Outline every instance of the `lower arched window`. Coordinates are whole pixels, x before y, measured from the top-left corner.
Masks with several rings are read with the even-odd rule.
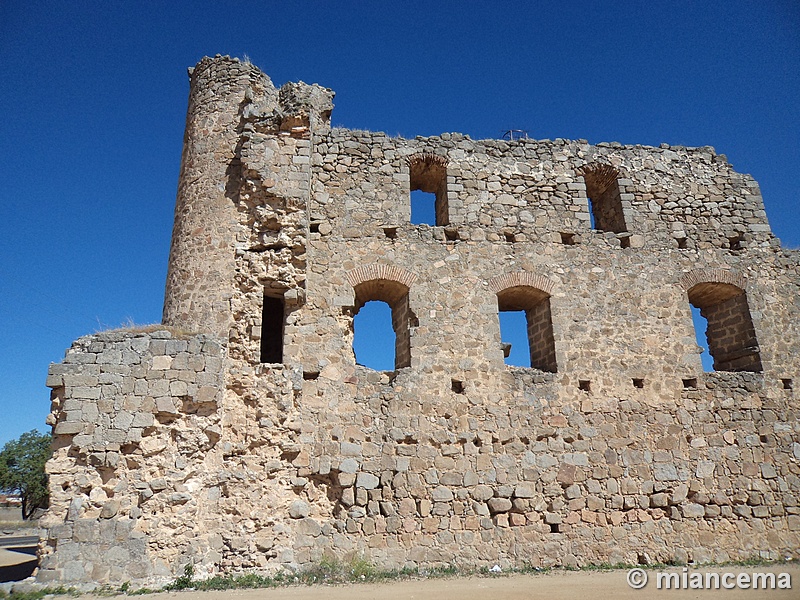
[[[527,343],[527,355],[530,361],[517,366],[527,366],[549,372],[557,372],[556,356],[550,305],[550,294],[530,286],[516,286],[497,291],[498,309],[501,314],[501,337],[504,343],[504,348],[508,350],[509,339],[518,340],[510,342],[513,350],[513,344]],[[517,318],[506,319],[502,313],[518,313]],[[509,324],[512,330],[516,324],[517,331],[509,331]],[[518,330],[524,327],[524,331]]]
[[[709,352],[713,360],[714,371],[743,371],[762,372],[762,367],[757,339],[745,291],[736,285],[718,282],[703,282],[696,284],[688,290],[688,297],[691,304],[700,310],[700,314],[707,322],[706,336]]]
[[[354,347],[357,363],[373,368],[382,366],[379,356],[387,357],[387,345],[394,344],[394,369],[410,366],[411,355],[410,328],[416,324],[416,320],[409,307],[408,293],[409,288],[400,282],[382,279],[364,281],[355,286],[354,337],[361,338],[363,334],[370,337],[369,344],[359,344],[359,348]],[[376,326],[362,332],[359,328],[360,322],[359,313],[363,310],[371,312],[370,318]],[[381,327],[381,313],[387,316],[385,310],[381,311],[381,303],[387,304],[391,317],[391,328],[395,334],[393,341],[387,327]]]

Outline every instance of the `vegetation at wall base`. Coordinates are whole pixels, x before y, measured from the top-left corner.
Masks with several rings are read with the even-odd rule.
[[[295,573],[282,571],[270,576],[248,573],[240,575],[220,575],[204,580],[194,580],[194,566],[188,563],[184,568],[184,573],[172,583],[159,589],[143,588],[133,589],[128,581],[115,588],[107,587],[90,592],[94,596],[115,596],[119,595],[136,596],[167,591],[216,591],[284,587],[304,585],[334,585],[387,582],[421,579],[435,579],[476,576],[481,577],[505,577],[513,575],[541,575],[560,571],[577,572],[597,572],[622,571],[634,568],[643,568],[649,570],[663,570],[674,569],[683,565],[656,563],[646,565],[622,563],[613,564],[605,563],[571,567],[560,566],[546,567],[526,565],[493,573],[488,567],[477,569],[449,565],[428,569],[409,568],[386,570],[380,569],[363,556],[354,556],[345,561],[335,557],[325,557],[314,565]],[[80,592],[73,588],[59,587],[46,587],[33,591],[7,594],[0,589],[0,600],[41,600],[46,596],[81,596]],[[716,563],[690,564],[689,567],[707,569],[726,567],[773,567],[783,564],[792,564],[791,560],[768,561],[757,556],[747,560]]]

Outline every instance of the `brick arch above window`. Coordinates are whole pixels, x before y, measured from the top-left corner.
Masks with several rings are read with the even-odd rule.
[[[406,162],[410,168],[416,168],[421,167],[426,169],[431,168],[435,168],[446,169],[449,162],[448,157],[430,153],[423,152],[414,154],[406,158]]]
[[[370,281],[379,280],[393,281],[401,284],[409,289],[417,279],[416,275],[404,269],[393,265],[377,264],[371,264],[358,267],[350,271],[345,275],[348,282],[354,288],[359,285]]]
[[[619,168],[607,163],[595,162],[591,162],[582,166],[577,169],[577,173],[585,178],[586,181],[604,190],[622,175]]]
[[[745,292],[747,288],[747,280],[742,274],[734,270],[718,268],[702,268],[700,269],[694,269],[682,275],[678,280],[678,284],[687,292],[691,289],[700,284],[725,284],[735,286]]]
[[[495,293],[499,293],[506,289],[519,287],[534,288],[543,292],[548,295],[552,295],[555,286],[555,282],[543,275],[524,271],[519,271],[500,275],[488,280],[488,285],[490,290]]]

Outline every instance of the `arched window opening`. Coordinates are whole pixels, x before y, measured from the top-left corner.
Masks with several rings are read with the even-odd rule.
[[[745,291],[735,285],[727,283],[706,282],[697,284],[688,290],[688,297],[692,306],[699,310],[700,317],[706,321],[707,325],[705,334],[708,350],[713,362],[713,371],[741,371],[762,372],[762,367],[757,339],[749,308]]]
[[[593,164],[583,167],[582,172],[586,186],[586,193],[589,205],[590,224],[593,229],[605,232],[623,233],[628,231],[622,206],[621,193],[618,180],[619,174],[618,170],[610,165],[604,164]]]
[[[408,287],[396,281],[379,279],[364,282],[355,286],[356,303],[354,321],[354,350],[359,364],[385,371],[386,359],[373,361],[365,352],[366,348],[361,347],[362,327],[365,336],[370,338],[371,352],[387,357],[394,347],[394,369],[410,366],[410,329],[417,324],[416,319],[409,307],[408,296]],[[393,336],[380,326],[376,329],[370,328],[370,323],[376,320],[386,322],[381,316],[381,304],[387,305],[390,311]],[[365,309],[366,324],[360,319],[355,319]],[[371,301],[379,301],[375,307],[365,305],[377,303]],[[356,346],[356,336],[359,340],[359,347]],[[381,364],[380,369],[372,365]],[[375,345],[381,346],[380,351]]]
[[[387,303],[380,301],[367,301],[354,316],[353,325],[354,330],[353,345],[357,364],[379,371],[392,371],[395,367],[395,348],[396,336],[392,324],[392,309]]]
[[[408,159],[410,183],[411,223],[443,226],[449,224],[449,212],[447,192],[447,159],[438,155],[424,153],[412,156]]]
[[[506,364],[529,367],[549,372],[557,372],[557,368],[550,302],[550,295],[536,288],[525,286],[518,286],[505,289],[497,293],[501,332],[501,339],[504,345],[511,343],[511,352],[507,354]],[[522,347],[522,352],[515,352],[515,344]]]

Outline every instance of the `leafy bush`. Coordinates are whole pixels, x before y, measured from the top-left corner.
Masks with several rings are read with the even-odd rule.
[[[51,435],[32,430],[7,443],[0,452],[0,490],[10,493],[18,493],[22,500],[22,513],[23,519],[28,519],[37,508],[46,508],[49,500],[49,494],[47,476],[45,472],[45,464],[52,454],[51,446],[52,440]]]

